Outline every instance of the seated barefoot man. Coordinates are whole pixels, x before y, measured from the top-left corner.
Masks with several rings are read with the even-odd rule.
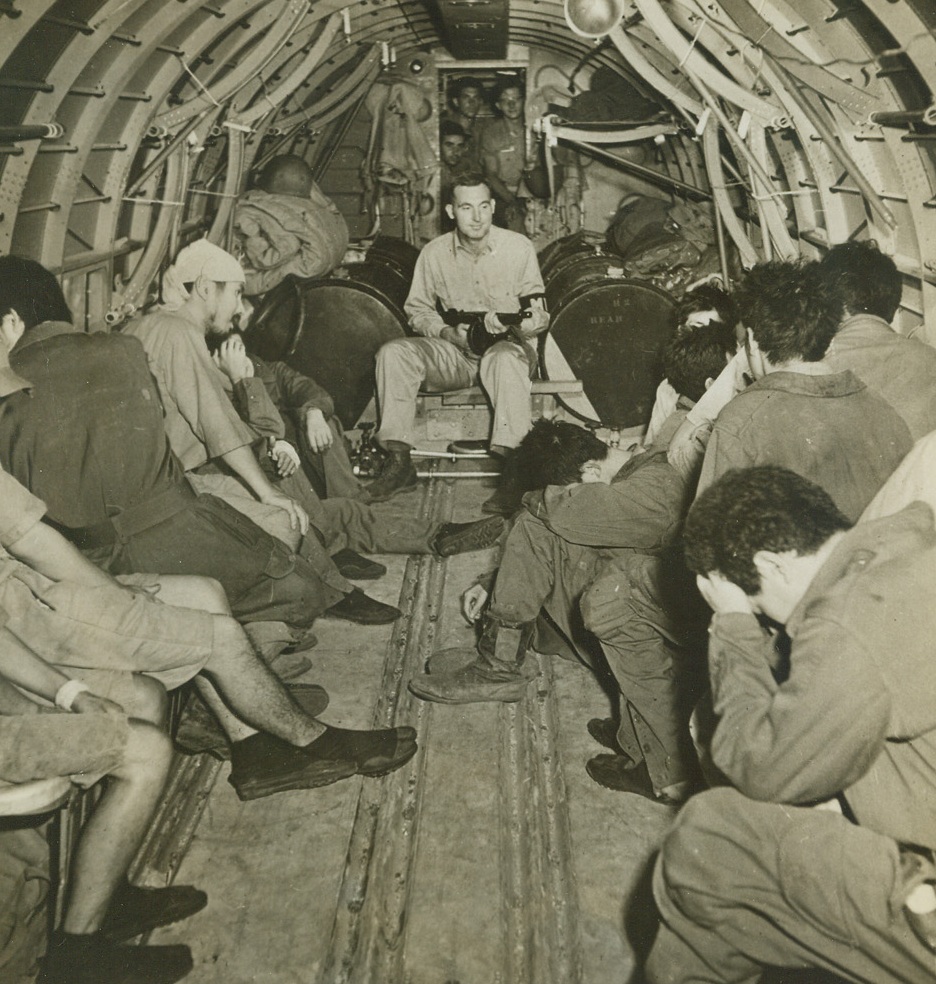
[[[685,528],[686,559],[714,613],[709,631],[709,674],[718,721],[712,741],[713,760],[734,787],[703,791],[685,806],[664,841],[654,874],[654,893],[663,919],[646,967],[651,984],[756,982],[767,967],[821,968],[849,981],[902,984],[931,981],[936,967],[936,704],[936,665],[932,652],[936,626],[936,535],[931,508],[919,501],[893,515],[852,525],[824,490],[785,468],[764,466],[728,472],[703,493],[690,511]],[[809,808],[837,803],[838,809]]]
[[[413,678],[409,689],[424,699],[445,703],[520,699],[535,671],[524,659],[541,607],[576,646],[583,661],[592,662],[582,638],[575,639],[572,626],[575,609],[580,608],[586,627],[599,638],[604,656],[620,688],[620,722],[614,750],[624,753],[589,762],[589,772],[602,784],[654,798],[677,800],[685,796],[696,765],[688,730],[689,702],[674,657],[685,643],[692,618],[681,617],[669,594],[685,581],[674,544],[694,490],[693,482],[667,463],[665,442],[635,455],[606,445],[582,427],[540,421],[519,451],[552,475],[540,474],[540,484],[554,483],[543,492],[528,494],[506,541],[477,651],[469,651],[469,665],[447,672],[434,657],[428,673]],[[666,352],[666,375],[681,394],[680,405],[660,437],[664,441],[734,350],[732,328],[714,323],[672,338]],[[475,595],[471,614],[476,615],[478,599]]]

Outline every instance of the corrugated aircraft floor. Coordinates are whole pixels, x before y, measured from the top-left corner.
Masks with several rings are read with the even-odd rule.
[[[381,600],[400,603],[405,615],[394,627],[365,627],[319,619],[313,669],[304,679],[326,686],[332,702],[323,720],[346,727],[409,722],[419,731],[421,750],[408,766],[382,779],[351,779],[323,789],[285,793],[242,804],[226,782],[227,765],[219,776],[176,880],[207,889],[210,905],[190,921],[154,934],[152,942],[187,941],[196,953],[192,984],[621,984],[631,977],[634,947],[645,945],[654,920],[647,884],[649,859],[674,812],[670,808],[601,788],[585,774],[585,761],[601,750],[585,731],[588,718],[609,714],[610,702],[589,669],[563,659],[539,657],[539,676],[520,704],[433,705],[411,697],[404,684],[435,649],[473,643],[473,633],[459,614],[460,594],[496,557],[493,550],[449,559],[382,557],[390,569],[382,580],[361,585]],[[490,490],[471,480],[430,482],[401,501],[438,518],[472,519]]]

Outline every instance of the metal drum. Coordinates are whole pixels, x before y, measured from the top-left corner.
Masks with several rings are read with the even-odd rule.
[[[553,265],[552,271],[544,283],[548,310],[556,314],[561,308],[567,295],[580,284],[607,279],[623,279],[624,273],[620,258],[593,250],[586,253],[575,253],[564,257]]]
[[[387,236],[377,236],[367,251],[366,258],[368,263],[390,266],[396,269],[410,283],[420,249],[406,240]]]
[[[569,411],[586,422],[616,429],[639,427],[648,422],[660,376],[660,352],[674,328],[674,300],[666,292],[644,281],[608,278],[590,279],[591,269],[586,266],[583,280],[565,289],[563,296],[550,306],[551,318],[550,329],[540,342],[540,371],[545,379],[566,379],[574,376],[582,381],[585,399],[581,401],[558,398]]]
[[[541,274],[544,280],[548,280],[557,266],[571,257],[594,255],[603,253],[603,239],[592,233],[583,231],[555,240],[544,247],[537,256]]]
[[[374,394],[374,365],[376,353],[383,343],[406,334],[406,319],[402,309],[412,280],[412,267],[406,275],[398,263],[369,261],[344,267],[348,276],[317,279],[289,278],[266,295],[245,335],[248,350],[269,361],[283,360],[292,368],[314,379],[328,391],[334,400],[336,414],[345,428],[353,428]]]

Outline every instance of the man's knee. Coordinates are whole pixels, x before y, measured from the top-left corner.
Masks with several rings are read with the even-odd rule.
[[[376,357],[377,373],[383,373],[392,372],[400,369],[425,371],[425,362],[422,351],[418,344],[414,344],[414,339],[402,338],[385,342],[378,351]]]
[[[634,618],[632,603],[633,594],[631,581],[624,572],[616,571],[598,577],[584,592],[580,601],[580,609],[585,626],[599,638],[604,638],[617,631]]]
[[[713,908],[720,908],[720,899],[730,900],[735,869],[734,859],[725,855],[731,839],[724,836],[745,798],[731,788],[719,788],[705,791],[691,798],[681,810],[664,840],[657,864],[657,892],[664,892],[668,901],[689,919],[704,924],[711,920]],[[734,844],[732,850],[744,851],[740,845]]]
[[[282,556],[276,559],[282,562],[274,575],[268,574],[237,598],[237,617],[241,622],[258,621],[281,621],[293,627],[304,628],[310,626],[316,617],[341,598],[344,592],[326,585],[316,570],[305,558],[296,556],[287,559]]]
[[[510,342],[499,342],[489,348],[482,358],[480,365],[480,373],[482,380],[495,378],[506,373],[513,375],[520,375],[524,380],[529,380],[529,365],[526,353],[518,344]]]
[[[173,752],[172,742],[166,733],[155,725],[145,721],[131,720],[129,724],[129,732],[122,765],[116,770],[118,775],[138,777],[145,776],[155,780],[167,773]]]
[[[168,696],[164,687],[156,680],[143,674],[132,674],[132,680],[129,698],[125,703],[124,710],[131,716],[152,724],[160,728],[164,728],[168,712]]]
[[[192,577],[187,580],[186,589],[188,593],[189,607],[205,611],[211,614],[230,615],[230,607],[228,599],[223,587],[217,580],[207,577]]]

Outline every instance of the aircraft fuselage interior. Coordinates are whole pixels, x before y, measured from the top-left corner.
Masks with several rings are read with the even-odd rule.
[[[713,894],[731,868],[745,914],[693,926],[738,954],[734,964],[684,932],[705,891],[660,905],[666,874],[658,855],[706,786],[745,784],[718,771],[708,748],[731,704],[681,628],[644,616],[668,663],[639,679],[692,675],[694,714],[677,712],[694,771],[653,771],[657,731],[634,706],[601,628],[599,578],[622,559],[681,554],[682,517],[657,541],[603,542],[600,498],[581,534],[552,512],[580,481],[545,478],[515,444],[529,427],[573,425],[609,447],[617,481],[662,431],[655,411],[687,294],[712,284],[755,310],[761,302],[744,281],[770,263],[790,279],[790,317],[811,317],[798,293],[839,244],[873,244],[900,280],[889,330],[920,347],[919,380],[936,338],[936,0],[0,0],[0,471],[46,501],[46,523],[112,575],[134,575],[132,540],[189,507],[178,496],[219,496],[222,477],[285,524],[275,547],[219,516],[237,552],[266,551],[260,572],[278,591],[304,565],[316,566],[316,620],[258,615],[226,585],[191,588],[230,632],[264,664],[254,691],[213,654],[172,690],[160,715],[177,740],[164,775],[147,759],[155,794],[132,850],[129,880],[148,889],[192,883],[209,895],[186,920],[154,919],[142,941],[189,949],[193,984],[597,984],[740,981],[921,981],[936,978],[936,938],[912,923],[899,955],[853,962],[828,910],[864,902],[818,891],[790,909],[815,932],[796,951],[762,941],[797,936],[799,921],[756,907],[760,884],[740,849],[717,867]],[[26,984],[81,909],[95,834],[126,780],[123,767],[98,783],[64,781],[48,800],[17,772],[0,773],[0,980]],[[238,784],[245,743],[266,732],[271,707],[286,707],[277,742],[350,730],[398,729],[386,770],[344,752],[307,787]],[[123,395],[124,364],[54,366],[36,351],[68,334],[18,310],[41,284],[14,257],[45,268],[81,337],[120,336],[114,359],[143,342],[142,377]],[[932,834],[912,886],[936,884],[934,713],[894,710],[905,698],[882,669],[880,720],[893,715],[883,758],[916,747]],[[815,381],[816,354],[777,354],[743,321],[734,330],[739,389],[778,369]],[[162,312],[183,310],[197,322],[205,361],[189,381],[154,340]],[[865,484],[889,474],[919,436],[913,424],[878,454],[883,423],[853,420],[869,456],[848,466]],[[760,631],[785,638],[768,586],[797,583],[789,550],[758,551]],[[738,618],[711,582],[684,573],[666,618]],[[28,526],[0,516],[0,679],[16,673],[3,584]],[[177,973],[55,970],[47,956],[38,981],[80,984],[180,979]],[[143,512],[106,496],[157,471],[184,484]],[[503,430],[506,378],[489,368],[491,336],[511,350],[523,431]],[[74,513],[44,497],[57,469],[101,482],[99,502],[76,488]],[[237,409],[225,437],[211,437],[202,372]],[[790,416],[776,442],[822,444],[835,428]],[[162,412],[169,439],[151,469],[128,464],[152,438],[143,422]],[[790,811],[812,809],[811,759],[777,798]],[[757,759],[781,718],[774,702],[737,762]],[[87,406],[109,418],[105,453],[74,423]],[[261,376],[283,417],[269,429],[251,414]],[[78,682],[38,703],[64,714],[87,705]],[[729,441],[711,415],[719,445],[696,446],[704,482]],[[431,294],[466,255],[488,272]],[[507,594],[542,591],[542,612],[513,616]],[[824,881],[827,856],[780,875],[800,884]],[[184,599],[146,579],[132,588],[165,608]],[[805,726],[804,749],[840,740],[817,720]],[[915,945],[927,948],[930,972],[895,969]],[[662,483],[641,507],[656,523],[672,492]],[[496,288],[522,251],[537,273]],[[582,484],[608,482],[594,456],[582,457]],[[521,537],[534,562],[517,575],[508,552]],[[201,571],[162,559],[143,578]],[[844,796],[846,820],[863,828],[862,798]],[[892,632],[923,616],[894,602]],[[175,384],[197,391],[197,413],[168,393]],[[773,666],[767,688],[783,690],[792,671]],[[286,503],[285,474],[311,497]],[[917,491],[936,499],[936,465]],[[478,245],[504,241],[493,267]],[[484,682],[464,683],[473,652]],[[508,647],[518,675],[498,678]],[[432,678],[452,675],[454,690],[433,691]],[[658,949],[683,947],[665,971]],[[643,795],[626,791],[649,768]],[[841,692],[853,684],[843,656]]]

